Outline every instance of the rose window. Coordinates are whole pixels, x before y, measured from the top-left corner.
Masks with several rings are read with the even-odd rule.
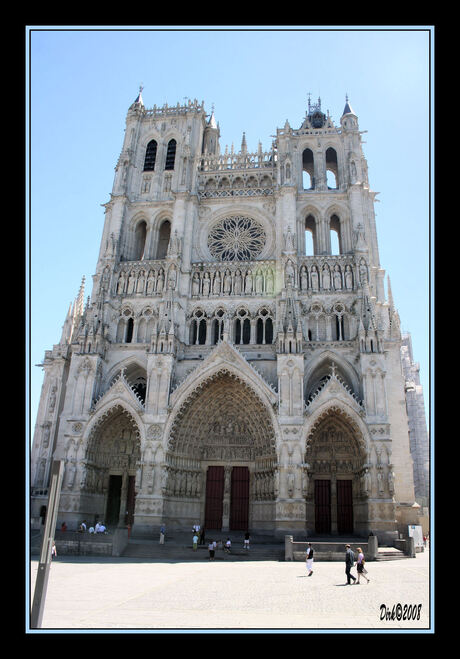
[[[265,231],[260,223],[249,217],[236,216],[226,218],[212,228],[208,236],[208,247],[213,257],[219,260],[226,261],[245,261],[255,259],[261,252],[265,245],[266,237]]]

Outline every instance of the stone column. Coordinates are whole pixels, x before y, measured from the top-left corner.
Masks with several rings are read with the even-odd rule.
[[[230,507],[231,487],[231,475],[232,467],[227,465],[224,471],[225,474],[224,479],[223,511],[222,522],[222,531],[229,532]]]

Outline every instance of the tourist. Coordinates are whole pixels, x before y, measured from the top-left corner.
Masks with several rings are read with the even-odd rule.
[[[350,579],[353,579],[353,584],[356,580],[356,577],[353,576],[350,571],[354,564],[354,554],[351,549],[349,544],[346,544],[345,566],[345,570],[347,577],[347,585],[350,585]]]
[[[52,544],[51,555],[51,560],[55,557],[57,556],[57,552],[55,543],[54,540]]]
[[[197,551],[198,541],[198,535],[195,533],[192,540],[193,544],[193,551]]]
[[[66,531],[67,529],[67,525],[65,521],[63,521],[61,527],[61,531]]]
[[[250,546],[250,535],[248,531],[245,533],[244,544],[244,549],[249,550]]]
[[[163,523],[160,528],[160,535],[159,544],[164,544],[165,538],[165,526]]]
[[[205,543],[205,529],[204,527],[200,530],[199,539],[200,537],[199,542],[200,545],[204,545]]]
[[[79,528],[79,532],[86,532],[86,520],[83,520]]]
[[[363,553],[362,548],[359,547],[357,548],[358,556],[356,564],[358,577],[357,578],[357,584],[360,584],[360,579],[361,575],[367,580],[367,584],[371,580],[366,577],[367,571],[364,566],[365,564],[364,554]]]
[[[308,543],[308,545],[306,553],[306,567],[309,572],[307,576],[311,576],[313,573],[312,567],[313,565],[313,559],[314,551],[311,545],[311,543]]]
[[[227,539],[224,546],[224,551],[229,554],[230,552],[231,546],[231,542],[230,538],[227,538]]]
[[[208,545],[209,557],[210,560],[214,560],[215,550],[215,546],[216,546],[213,540],[211,540]]]

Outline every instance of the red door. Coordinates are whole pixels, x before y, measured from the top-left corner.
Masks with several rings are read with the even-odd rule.
[[[205,514],[205,529],[215,529],[220,530],[222,526],[223,500],[224,486],[224,466],[209,466],[207,472],[206,491]]]
[[[352,486],[352,480],[337,480],[337,529],[339,534],[346,534],[353,533],[353,509]]]
[[[249,471],[248,467],[233,467],[231,478],[231,496],[230,517],[229,524],[230,530],[247,530],[249,519]]]
[[[315,480],[315,531],[319,534],[329,534],[331,531],[331,493],[330,480]]]

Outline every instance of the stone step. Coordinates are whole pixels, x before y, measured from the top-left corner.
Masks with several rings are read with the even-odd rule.
[[[191,542],[180,542],[176,536],[173,541],[172,537],[160,546],[158,540],[151,540],[131,539],[122,554],[123,557],[159,559],[166,560],[209,560],[208,544],[199,545],[195,552]],[[220,545],[215,552],[215,560],[284,560],[284,543],[273,544],[273,538],[271,543],[264,543],[256,544],[252,542],[249,550],[244,549],[242,543],[233,541],[230,553],[227,553]]]

